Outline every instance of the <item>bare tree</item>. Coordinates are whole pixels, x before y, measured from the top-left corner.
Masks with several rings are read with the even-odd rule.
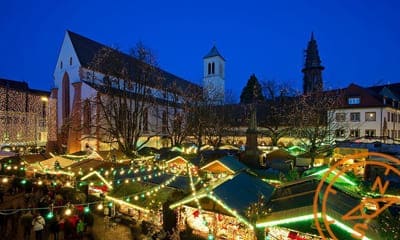
[[[334,122],[335,110],[340,103],[341,99],[341,94],[340,89],[336,91],[322,92],[318,92],[297,97],[297,102],[294,114],[296,121],[293,122],[294,132],[301,141],[302,145],[308,150],[311,160],[311,166],[314,166],[315,157],[319,154],[330,149],[332,146],[332,132],[334,128],[333,124]],[[327,148],[323,148],[324,144]]]
[[[120,150],[126,155],[130,157],[136,155],[137,150],[151,139],[157,132],[148,135],[146,139],[139,144],[139,140],[144,134],[147,127],[149,114],[154,108],[156,102],[155,93],[159,87],[162,76],[156,65],[154,54],[142,44],[138,43],[129,55],[123,53],[117,50],[109,48],[102,48],[96,55],[90,67],[91,73],[88,80],[98,92],[96,102],[98,109],[97,119],[98,119],[96,128],[102,132],[102,141],[107,142],[115,142]]]
[[[262,133],[270,138],[273,146],[277,146],[280,139],[285,136],[289,135],[291,129],[291,125],[293,114],[292,114],[294,106],[296,102],[294,98],[295,92],[288,84],[279,84],[273,80],[262,81],[262,86],[264,93],[266,97],[266,102],[264,106],[264,118],[260,121],[262,129]]]
[[[161,117],[165,122],[169,122],[164,125],[164,134],[170,139],[172,146],[178,146],[182,144],[188,136],[189,132],[188,114],[190,114],[193,97],[201,93],[201,88],[194,85],[180,86],[175,82],[165,87],[165,93],[168,97],[168,101],[166,103],[165,111]],[[167,118],[167,121],[164,119]]]

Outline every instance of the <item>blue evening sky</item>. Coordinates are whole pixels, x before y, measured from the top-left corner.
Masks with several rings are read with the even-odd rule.
[[[215,44],[227,61],[226,68],[226,87],[238,98],[250,75],[254,72],[259,80],[272,80],[288,83],[300,91],[302,84],[303,53],[313,30],[317,40],[322,63],[326,68],[323,74],[324,88],[335,88],[348,86],[351,82],[364,86],[400,82],[400,1],[350,0],[333,0],[329,1],[313,0],[272,1],[266,0],[229,1],[207,0],[197,1],[153,0],[107,1],[77,1],[73,0],[61,1],[1,1],[0,6],[0,77],[28,82],[31,88],[45,90],[49,90],[53,80],[52,76],[58,54],[66,29],[108,45],[118,46],[126,52],[139,41],[154,50],[161,68],[190,81],[200,83],[202,78],[202,58],[211,48]]]

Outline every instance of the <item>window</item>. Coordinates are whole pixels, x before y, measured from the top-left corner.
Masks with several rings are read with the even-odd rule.
[[[63,67],[63,63],[64,62],[60,61],[60,69],[64,68]]]
[[[212,66],[212,74],[215,74],[215,63],[213,61]]]
[[[396,122],[397,121],[396,117],[397,117],[395,113],[392,113],[391,116],[392,122]]]
[[[360,120],[360,113],[358,112],[352,112],[354,113],[350,113],[350,121],[355,122],[359,122]]]
[[[365,121],[376,121],[376,112],[366,112],[365,115]]]
[[[340,138],[345,137],[345,130],[343,129],[336,129],[335,132],[335,137]]]
[[[396,130],[392,130],[392,137],[394,140],[397,136],[396,135]]]
[[[387,118],[388,120],[386,121],[390,122],[390,115],[391,117],[390,112],[387,113]]]
[[[351,129],[350,132],[350,137],[356,138],[360,137],[360,130],[358,129]]]
[[[349,97],[348,100],[348,104],[351,105],[360,104],[360,97]]]
[[[346,117],[345,113],[336,113],[336,116],[335,117],[337,122],[344,122],[345,120],[345,115]]]
[[[208,74],[211,74],[211,63],[208,63]]]
[[[365,132],[365,136],[368,137],[375,137],[376,135],[376,130],[374,129],[366,129]]]
[[[72,64],[72,57],[70,57],[69,62],[70,67]]]

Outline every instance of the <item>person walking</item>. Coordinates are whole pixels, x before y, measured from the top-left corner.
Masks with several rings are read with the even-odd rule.
[[[55,215],[57,216],[51,220],[49,224],[49,231],[53,234],[54,238],[54,240],[58,240],[58,238],[60,230],[60,225],[59,220],[60,222],[60,217],[59,215]]]
[[[85,226],[83,221],[81,220],[83,219],[79,219],[78,224],[77,222],[76,228],[78,239],[83,239],[84,230]]]
[[[26,213],[21,216],[20,222],[23,228],[23,234],[24,240],[29,240],[30,238],[32,226],[33,216],[31,213],[31,211],[27,211]]]
[[[35,239],[38,240],[42,240],[43,230],[44,230],[45,222],[44,218],[39,214],[37,213],[34,218],[32,222],[33,229],[35,233]]]

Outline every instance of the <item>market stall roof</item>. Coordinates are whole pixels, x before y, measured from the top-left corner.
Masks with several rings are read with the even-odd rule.
[[[289,160],[294,160],[296,157],[292,155],[287,151],[284,149],[278,149],[266,154],[266,160],[269,161],[280,160],[284,161]]]
[[[168,164],[173,163],[182,164],[187,164],[185,163],[193,164],[184,158],[185,157],[179,156],[177,156],[172,158],[168,160],[166,160],[167,165]]]
[[[56,156],[51,158],[40,162],[39,165],[44,169],[54,170],[55,162],[58,161],[60,165],[61,168],[65,168],[69,166],[70,166],[76,162],[76,161],[64,158],[60,156]]]
[[[16,155],[16,154],[15,152],[5,151],[0,151],[0,159],[8,157],[12,157]]]
[[[236,157],[229,155],[228,155],[213,161],[202,167],[201,166],[201,170],[206,171],[214,172],[216,173],[229,171],[232,174],[236,174],[236,173],[241,171],[247,169],[247,166],[240,162]]]
[[[119,173],[115,174],[114,179],[113,177],[113,182],[119,184],[127,179],[134,180],[138,182],[159,185],[163,184],[169,179],[175,176],[174,180],[168,183],[167,186],[174,188],[179,190],[186,191],[190,190],[190,180],[189,176],[180,175],[176,175],[168,173],[163,172],[151,171],[153,172],[141,171],[137,172],[133,171],[129,171],[129,168],[124,168],[123,171],[119,168]],[[193,183],[197,183],[199,178],[193,176]]]
[[[92,159],[86,159],[76,162],[68,167],[72,168],[71,169],[70,171],[74,172],[78,173],[77,172],[81,171],[85,173],[88,173],[92,171],[102,169],[100,168],[107,169],[113,167],[121,166],[121,164],[115,163],[113,163],[109,161],[103,161]]]
[[[308,177],[308,178],[289,184],[275,190],[274,194],[268,204],[268,208],[271,209],[270,213],[257,220],[256,227],[267,227],[299,222],[314,219],[313,205],[314,197],[316,193],[317,186],[319,182],[316,178]],[[337,191],[336,194],[331,194],[326,203],[327,209],[326,215],[335,220],[335,224],[339,224],[340,228],[351,233],[352,225],[362,222],[359,220],[353,220],[342,222],[341,217],[347,214],[360,204],[360,199],[341,191]],[[371,230],[367,230],[367,236],[375,238],[376,240],[377,233]],[[322,189],[322,192],[324,192],[329,183],[324,182]]]
[[[251,227],[252,225],[246,216],[246,210],[251,204],[256,203],[259,199],[260,195],[264,195],[265,202],[269,201],[274,191],[274,187],[264,182],[258,178],[246,172],[240,172],[234,176],[230,176],[220,181],[218,181],[209,187],[200,189],[196,194],[192,194],[175,203],[169,207],[173,209],[181,205],[188,204],[196,199],[208,198],[220,205],[233,216],[237,218],[244,223]],[[210,211],[216,211],[213,209],[204,209]]]

